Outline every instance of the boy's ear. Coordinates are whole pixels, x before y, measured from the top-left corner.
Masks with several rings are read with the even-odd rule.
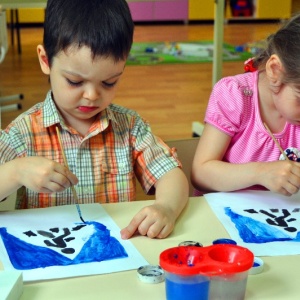
[[[284,70],[283,67],[282,63],[278,56],[279,55],[273,54],[268,60],[266,64],[266,73],[270,83],[270,86],[275,88],[275,89],[280,87],[282,83],[282,78]]]
[[[47,75],[51,74],[50,73],[50,68],[48,58],[46,52],[44,48],[44,46],[40,45],[37,46],[37,51],[38,57],[42,72]]]

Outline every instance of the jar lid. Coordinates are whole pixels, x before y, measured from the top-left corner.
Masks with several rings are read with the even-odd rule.
[[[148,283],[159,283],[165,280],[165,276],[164,272],[160,266],[152,265],[145,265],[147,266],[142,266],[137,269],[138,278],[143,282]]]
[[[220,238],[215,240],[211,243],[215,245],[216,244],[231,244],[236,245],[237,243],[237,242],[231,239],[227,238]]]
[[[264,267],[264,264],[263,260],[257,257],[254,257],[254,261],[253,265],[249,271],[249,275],[254,275],[258,274],[262,272]]]
[[[181,242],[177,245],[180,246],[190,246],[203,247],[203,246],[200,242],[194,241],[184,241],[182,242]]]

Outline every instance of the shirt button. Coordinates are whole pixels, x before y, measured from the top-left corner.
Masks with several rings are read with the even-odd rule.
[[[120,163],[119,166],[120,169],[124,169],[126,165],[125,163]]]
[[[91,192],[89,188],[84,188],[83,191],[85,194],[90,194],[90,192]]]

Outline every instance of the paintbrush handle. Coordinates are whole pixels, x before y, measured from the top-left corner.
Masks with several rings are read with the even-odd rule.
[[[61,137],[58,127],[56,127],[56,130],[57,134],[60,147],[63,158],[64,163],[68,170],[70,170],[68,164],[64,150],[62,143]],[[75,197],[76,203],[78,203],[78,197],[75,189],[73,185],[71,185],[71,189],[74,199]]]
[[[79,201],[77,193],[75,189],[74,185],[71,185],[71,190],[74,198],[77,204],[79,203]]]
[[[269,134],[279,149],[283,156],[284,156],[285,160],[289,160],[286,154],[278,142],[275,138],[274,136],[267,125],[266,124],[265,122],[264,125]]]
[[[61,136],[58,127],[56,127],[56,130],[61,151],[63,158],[64,163],[66,167],[70,170],[68,164],[64,150],[62,143]],[[75,188],[74,185],[71,184],[71,189],[73,196],[75,200],[78,213],[81,220],[85,223],[85,222],[82,217],[81,211],[80,209],[78,196]]]
[[[61,139],[61,138],[60,132],[57,126],[56,129],[57,134],[60,147],[60,148],[62,155],[65,166],[69,169],[68,164],[64,150]]]

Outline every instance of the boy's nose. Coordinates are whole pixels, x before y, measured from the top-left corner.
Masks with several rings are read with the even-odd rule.
[[[83,97],[86,99],[94,101],[98,99],[99,99],[100,95],[100,91],[99,91],[95,88],[88,88],[90,89],[85,90]]]

